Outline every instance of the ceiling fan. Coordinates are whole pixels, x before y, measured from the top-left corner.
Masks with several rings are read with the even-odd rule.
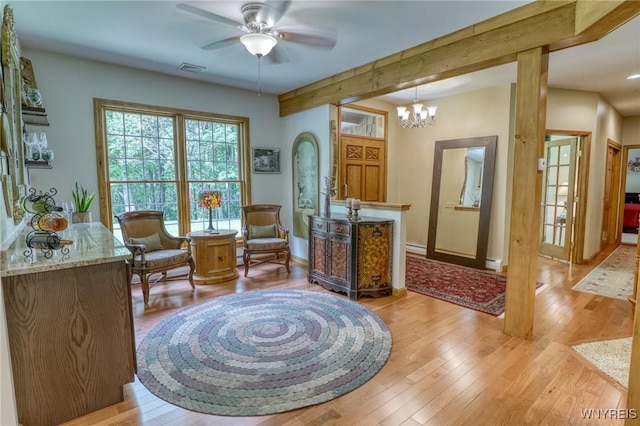
[[[277,47],[280,41],[299,43],[326,49],[332,49],[336,43],[336,35],[332,32],[311,27],[293,28],[280,28],[275,26],[286,12],[292,0],[281,1],[252,2],[243,4],[241,8],[243,23],[238,22],[206,10],[184,3],[179,3],[175,6],[182,10],[230,27],[236,28],[244,33],[226,39],[213,42],[201,47],[205,50],[214,50],[229,46],[240,41],[251,54],[259,58],[268,55],[273,62],[288,62],[287,56]]]

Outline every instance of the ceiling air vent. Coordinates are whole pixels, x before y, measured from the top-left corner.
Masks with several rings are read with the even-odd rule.
[[[205,67],[186,63],[182,63],[178,68],[178,70],[179,70],[192,73],[199,73],[205,69],[207,68]]]

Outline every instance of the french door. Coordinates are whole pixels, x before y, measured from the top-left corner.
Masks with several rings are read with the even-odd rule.
[[[547,164],[543,177],[543,183],[541,203],[540,253],[547,256],[568,261],[570,256],[573,231],[575,200],[574,196],[575,190],[575,171],[576,147],[579,137],[558,136],[549,138],[545,142],[545,156]]]

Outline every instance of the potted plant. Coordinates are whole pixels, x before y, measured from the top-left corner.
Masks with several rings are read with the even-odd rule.
[[[72,216],[72,223],[88,223],[92,221],[90,209],[95,197],[95,193],[93,192],[89,193],[89,191],[81,185],[76,182],[75,187],[72,191],[72,195],[75,207]]]

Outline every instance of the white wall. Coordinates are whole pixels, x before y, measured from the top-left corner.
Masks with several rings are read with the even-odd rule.
[[[52,170],[31,170],[31,186],[45,190],[53,186],[58,189],[58,200],[70,200],[72,187],[77,180],[91,190],[97,190],[97,174],[93,109],[93,98],[100,98],[247,117],[250,121],[250,141],[252,146],[284,148],[277,96],[263,94],[200,82],[109,64],[40,51],[25,49],[22,55],[31,59],[50,125],[46,130],[49,145],[55,154]],[[281,204],[285,201],[281,189],[284,181],[282,174],[262,174],[252,176],[252,202]],[[94,220],[99,216],[99,206],[95,202],[92,209]]]
[[[303,259],[308,259],[308,242],[306,238],[297,237],[293,236],[293,167],[292,150],[295,139],[300,133],[307,132],[312,133],[318,141],[319,155],[319,190],[324,191],[324,177],[330,175],[330,122],[332,114],[330,106],[326,105],[287,116],[282,119],[282,138],[284,146],[281,155],[282,169],[284,185],[281,189],[284,199],[281,215],[281,220],[290,230],[290,243],[292,255]],[[319,215],[324,212],[324,196],[320,193]]]
[[[622,140],[623,145],[640,145],[640,114],[639,116],[627,117],[623,118]]]

